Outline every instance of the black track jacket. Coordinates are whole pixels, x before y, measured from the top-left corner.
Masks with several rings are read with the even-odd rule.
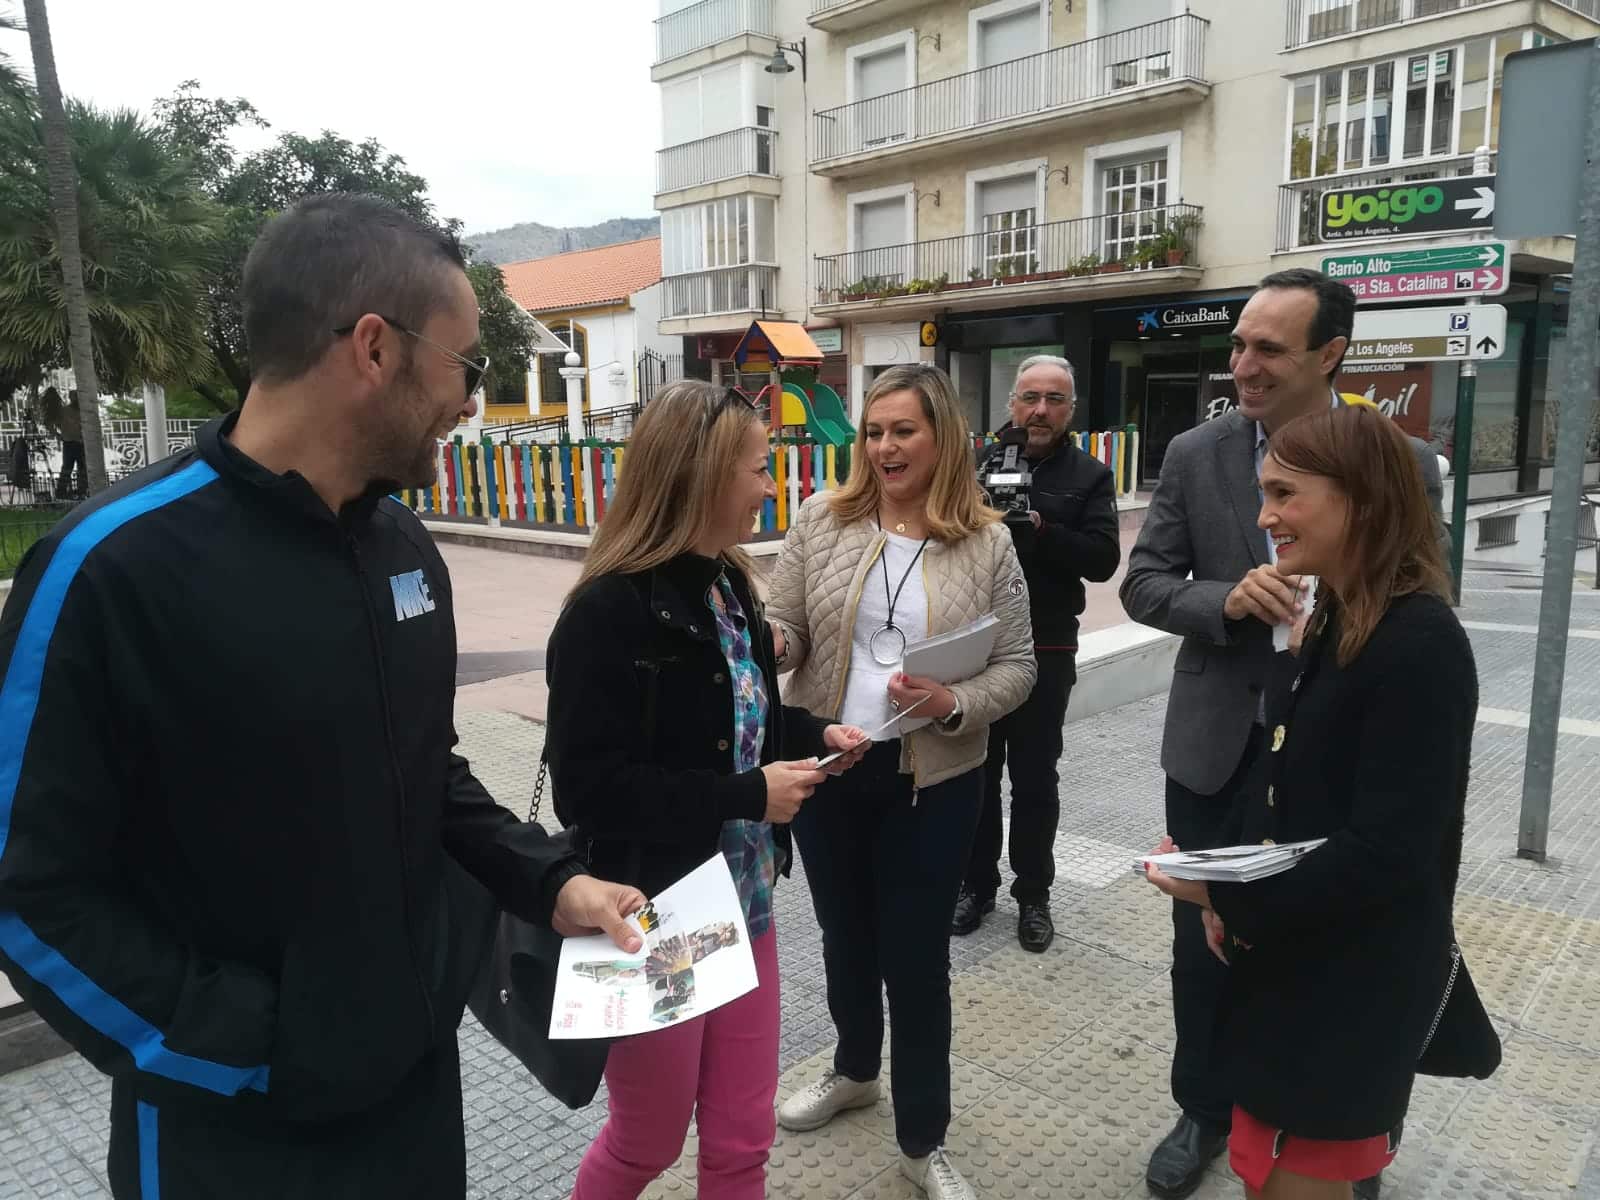
[[[196,448],[149,468],[72,511],[25,559],[0,620],[0,964],[28,1002],[113,1081],[110,1175],[118,1198],[461,1196],[466,1188],[456,1034],[471,977],[485,949],[490,891],[506,910],[547,923],[557,889],[580,870],[543,836],[496,805],[453,749],[455,638],[449,575],[429,536],[405,507],[373,494],[333,516],[299,474],[273,475],[226,442],[232,416],[203,427]]]

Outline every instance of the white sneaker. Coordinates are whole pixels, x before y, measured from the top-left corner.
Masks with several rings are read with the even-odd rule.
[[[900,1169],[903,1176],[922,1190],[929,1200],[976,1200],[976,1194],[951,1161],[945,1148],[941,1146],[925,1157],[914,1158],[901,1154]]]
[[[879,1080],[856,1082],[829,1068],[820,1079],[792,1096],[780,1105],[777,1114],[778,1123],[787,1130],[798,1132],[815,1130],[825,1125],[841,1112],[870,1106],[876,1103],[880,1095]]]

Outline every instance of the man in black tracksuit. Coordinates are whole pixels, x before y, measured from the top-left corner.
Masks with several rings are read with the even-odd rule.
[[[243,297],[255,379],[242,412],[205,426],[193,447],[79,506],[30,552],[0,619],[0,964],[26,1001],[113,1081],[109,1173],[117,1198],[462,1196],[466,1185],[456,1033],[468,988],[485,951],[493,900],[528,920],[617,931],[639,893],[593,880],[541,831],[497,807],[453,748],[455,636],[449,575],[427,532],[387,491],[427,481],[436,434],[474,406],[477,309],[454,242],[375,200],[330,196],[305,202],[268,226],[246,265]]]
[[[1002,841],[1001,782],[1009,753],[1012,800],[1009,858],[1016,877],[1011,891],[1019,906],[1018,939],[1024,949],[1042,954],[1054,938],[1048,895],[1054,878],[1053,845],[1059,818],[1057,762],[1063,749],[1063,725],[1075,671],[1079,616],[1085,607],[1085,580],[1106,581],[1115,573],[1121,557],[1114,480],[1107,466],[1073,446],[1067,436],[1075,405],[1073,370],[1066,359],[1034,355],[1021,364],[1009,402],[1011,425],[1028,430],[1026,453],[1033,474],[1027,520],[1008,520],[1029,590],[1039,678],[1027,702],[991,727],[986,765],[984,805],[964,884],[952,923],[952,934],[971,934],[994,907],[1000,880],[998,864]],[[980,485],[1004,452],[992,446],[979,465]]]

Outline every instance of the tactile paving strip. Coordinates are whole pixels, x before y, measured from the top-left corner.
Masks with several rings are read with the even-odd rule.
[[[989,979],[1034,1001],[1043,1003],[1066,1016],[1073,1030],[1087,1026],[1133,994],[1151,986],[1164,972],[1060,937],[1045,954],[1031,954],[1012,943],[974,967],[973,976]]]
[[[965,975],[952,980],[953,1051],[965,1059],[1008,1078],[1083,1027],[1084,1021],[1041,1003],[1028,995],[983,976]]]
[[[1018,1074],[1016,1081],[1071,1107],[1081,1107],[1085,1096],[1093,1096],[1092,1117],[1107,1125],[1127,1131],[1130,1142],[1153,1149],[1177,1116],[1169,1091],[1170,1057],[1168,1052],[1098,1024],[1085,1030],[1052,1050]]]
[[[1122,874],[1117,882],[1082,902],[1057,906],[1055,917],[1058,935],[1152,968],[1170,965],[1172,937],[1171,901],[1146,882],[1134,877],[1129,869],[1135,856],[1129,855],[1124,858]]]
[[[1573,931],[1573,918],[1499,900],[1461,894],[1455,905],[1455,929],[1474,983],[1487,1009],[1497,1017],[1519,1022]]]
[[[1561,1043],[1527,1030],[1520,1030],[1503,1039],[1503,1060],[1497,1072],[1486,1082],[1464,1081],[1462,1093],[1486,1088],[1518,1104],[1530,1105],[1587,1127],[1600,1124],[1600,1053]]]
[[[1437,1150],[1442,1141],[1461,1147],[1482,1170],[1506,1182],[1509,1190],[1501,1194],[1523,1197],[1570,1196],[1592,1139],[1592,1131],[1541,1108],[1513,1101],[1487,1087],[1471,1088],[1450,1122],[1444,1139],[1434,1139],[1429,1149]]]
[[[1559,954],[1522,1019],[1524,1028],[1593,1051],[1600,1050],[1600,945],[1573,939]]]

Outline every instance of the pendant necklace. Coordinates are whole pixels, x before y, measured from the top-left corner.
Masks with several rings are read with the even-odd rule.
[[[898,586],[891,593],[887,560],[887,543],[882,553],[881,559],[888,612],[886,622],[873,633],[869,640],[869,649],[873,659],[879,666],[894,666],[901,662],[907,642],[904,632],[894,623],[894,614],[899,596],[927,545],[929,538],[925,537],[902,576]],[[882,532],[882,522],[875,516],[875,521]],[[896,527],[897,532],[903,531],[905,527],[903,523]]]

